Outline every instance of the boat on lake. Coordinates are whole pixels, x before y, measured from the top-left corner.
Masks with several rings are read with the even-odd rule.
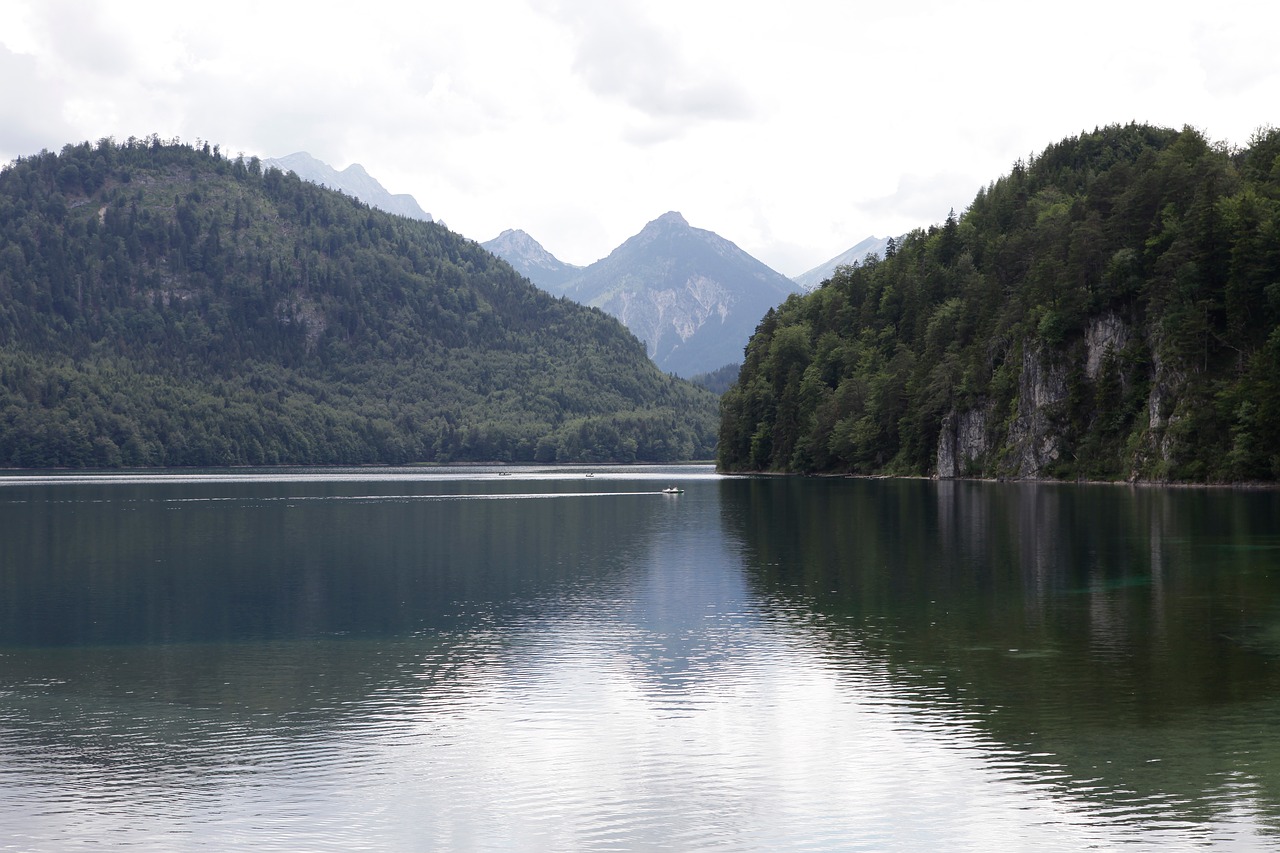
[[[683,494],[684,490],[673,486],[662,489],[662,494]]]

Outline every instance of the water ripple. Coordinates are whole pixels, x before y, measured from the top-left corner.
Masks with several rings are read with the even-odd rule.
[[[1106,608],[1089,610],[1092,657],[1074,658],[1053,638],[949,630],[938,603],[908,631],[852,594],[833,603],[749,588],[740,549],[718,522],[719,506],[691,490],[683,502],[632,501],[639,492],[582,503],[620,507],[600,549],[557,548],[555,557],[577,567],[518,593],[432,601],[445,616],[398,632],[165,645],[6,649],[0,655],[0,849],[273,850],[999,850],[1166,849],[1267,847],[1277,836],[1275,794],[1268,786],[1278,736],[1274,701],[1209,706],[1215,725],[1171,714],[1149,721],[1115,720],[1062,685],[1112,678],[1127,646]],[[345,502],[486,500],[524,496],[420,496],[398,494],[343,496]],[[431,575],[420,550],[409,549],[398,592]],[[1230,757],[1216,774],[1179,768],[1205,754]],[[358,605],[368,567],[362,563],[340,590]],[[601,514],[576,519],[576,532],[592,531]],[[1208,729],[1221,739],[1203,748],[1196,735]],[[647,525],[644,536],[628,536],[638,517]]]

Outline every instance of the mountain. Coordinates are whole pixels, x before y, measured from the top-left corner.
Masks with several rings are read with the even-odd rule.
[[[653,221],[603,259],[591,265],[564,286],[566,297],[596,307],[620,319],[646,345],[649,355],[663,370],[685,377],[711,372],[728,364],[740,362],[744,346],[763,313],[798,291],[797,285],[711,231],[692,228],[679,213],[670,212]]]
[[[390,213],[428,222],[433,221],[432,216],[421,208],[411,194],[391,194],[359,164],[353,164],[340,171],[304,152],[297,152],[281,158],[269,158],[262,161],[263,168],[275,167],[285,172],[292,171],[304,180],[353,196],[371,206]]]
[[[709,457],[714,443],[716,396],[659,371],[632,334],[610,316],[542,292],[477,244],[439,225],[392,215],[274,168],[153,137],[117,145],[109,139],[19,159],[0,171],[0,467],[40,467],[403,463],[433,461],[662,461]]]
[[[839,255],[802,274],[793,277],[793,281],[806,291],[811,291],[833,275],[837,267],[863,262],[869,254],[883,258],[890,238],[879,238],[871,235]],[[900,236],[897,241],[902,241]]]
[[[482,243],[482,247],[506,261],[518,271],[539,287],[555,295],[564,295],[566,283],[580,273],[583,268],[560,261],[524,231],[508,229],[492,240]]]
[[[891,257],[839,270],[828,284],[765,315],[749,345],[738,383],[723,396],[719,459],[722,469],[997,477],[1204,482],[1275,481],[1280,478],[1280,205],[1280,129],[1260,130],[1244,149],[1211,143],[1197,130],[1115,125],[1056,143],[979,192],[962,218],[907,235]]]

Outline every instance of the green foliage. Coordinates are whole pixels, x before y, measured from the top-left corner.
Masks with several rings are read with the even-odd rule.
[[[907,235],[886,258],[842,268],[816,292],[792,299],[764,319],[750,342],[738,383],[722,397],[719,460],[722,469],[933,474],[943,420],[962,411],[985,412],[986,453],[969,472],[994,476],[1011,471],[1012,436],[1036,402],[1028,363],[1062,376],[1066,395],[1041,408],[1062,451],[1043,472],[1062,477],[1210,480],[1280,478],[1280,332],[1280,130],[1260,130],[1244,151],[1212,145],[1199,132],[1129,125],[1109,127],[1055,144],[982,190],[961,217]],[[1087,372],[1087,334],[1105,318],[1123,324],[1128,338]]]
[[[424,461],[667,461],[711,456],[714,445],[715,396],[654,368],[640,343],[609,316],[542,293],[479,246],[437,225],[392,216],[249,159],[227,159],[215,148],[151,138],[118,144],[109,139],[19,159],[0,173],[0,467],[397,463]]]
[[[732,363],[706,373],[696,375],[690,378],[691,382],[704,388],[717,395],[721,395],[731,387],[737,378],[741,365],[737,363]]]

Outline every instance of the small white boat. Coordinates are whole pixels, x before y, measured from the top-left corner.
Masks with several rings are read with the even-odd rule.
[[[684,490],[673,486],[662,489],[662,494],[683,494]]]

